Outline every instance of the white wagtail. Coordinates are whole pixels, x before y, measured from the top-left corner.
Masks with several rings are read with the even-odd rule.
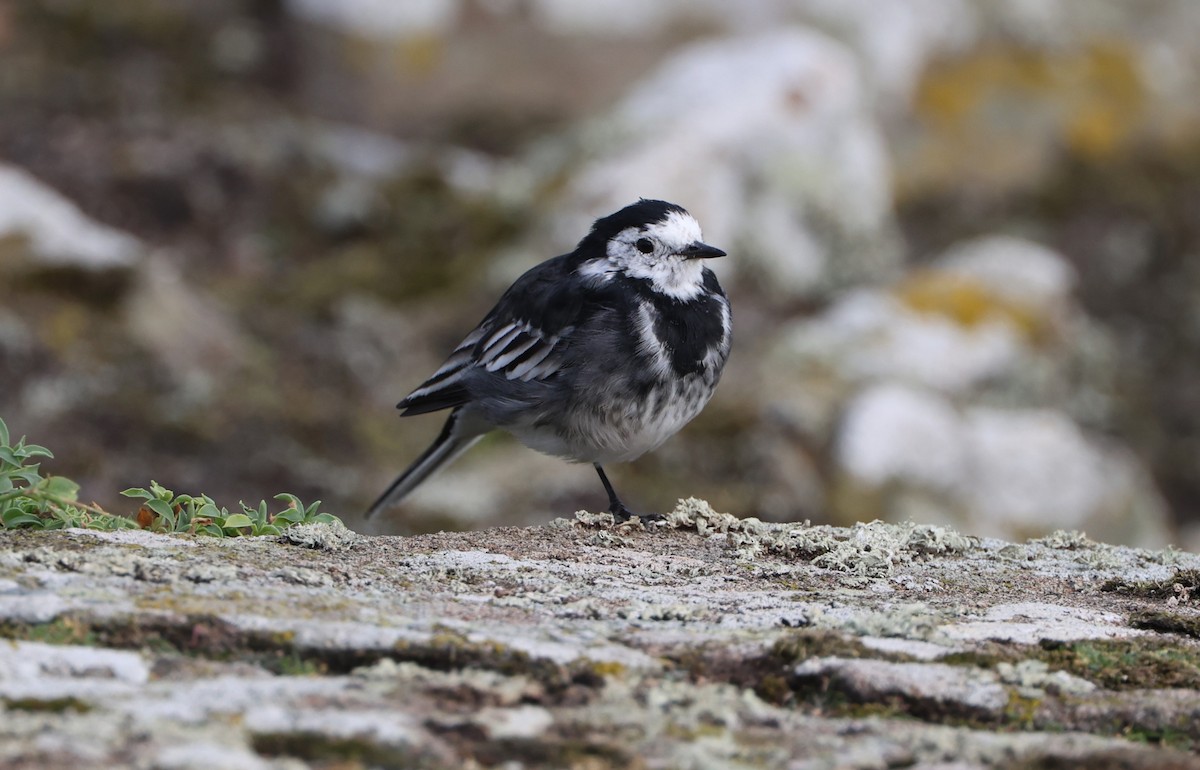
[[[505,429],[530,448],[571,461],[592,462],[609,497],[610,512],[623,521],[634,515],[621,502],[602,467],[606,463],[631,461],[662,444],[699,413],[713,393],[731,348],[731,313],[726,294],[702,260],[725,256],[725,252],[702,242],[700,224],[683,208],[668,202],[644,199],[596,222],[573,251],[541,263],[521,276],[435,373],[398,404],[403,416],[452,409],[437,440],[369,507],[367,518],[396,504],[435,471],[452,461],[490,430]]]

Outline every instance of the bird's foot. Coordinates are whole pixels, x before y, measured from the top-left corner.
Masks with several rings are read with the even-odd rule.
[[[665,520],[664,514],[654,513],[647,514],[641,513],[636,513],[631,511],[621,503],[618,503],[609,510],[614,516],[618,523],[623,523],[635,517],[644,523],[656,522]]]

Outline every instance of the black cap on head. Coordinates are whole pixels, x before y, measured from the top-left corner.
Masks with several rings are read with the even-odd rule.
[[[640,227],[663,221],[672,213],[688,213],[681,206],[666,201],[644,198],[610,215],[596,220],[587,236],[580,241],[579,248],[594,244],[603,244],[620,232],[631,227]]]

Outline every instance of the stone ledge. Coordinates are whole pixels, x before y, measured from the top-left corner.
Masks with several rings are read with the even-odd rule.
[[[0,631],[13,642],[0,646],[0,765],[48,767],[292,768],[299,767],[472,767],[515,761],[524,767],[867,767],[950,764],[956,767],[1095,766],[1200,767],[1195,754],[1200,726],[1200,641],[1153,628],[1194,628],[1197,554],[1112,547],[1071,532],[1022,544],[972,539],[938,527],[873,523],[846,529],[737,520],[690,499],[658,526],[614,525],[606,514],[586,514],[540,527],[383,539],[321,526],[280,538],[219,540],[125,532],[0,532]]]

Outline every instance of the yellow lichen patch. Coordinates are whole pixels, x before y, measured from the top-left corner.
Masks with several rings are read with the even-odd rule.
[[[396,63],[401,70],[423,74],[429,74],[436,70],[442,61],[445,49],[445,44],[442,38],[434,35],[421,35],[409,38],[400,43],[396,50]]]
[[[1033,308],[998,295],[980,282],[965,276],[930,270],[916,271],[895,289],[898,298],[908,307],[917,312],[943,316],[966,328],[973,328],[986,321],[998,319],[1009,322],[1029,338],[1037,338],[1045,322]]]
[[[1054,76],[1052,65],[1045,54],[1027,49],[987,45],[958,58],[944,59],[930,67],[918,85],[914,102],[917,113],[946,127],[956,127],[971,119],[984,103],[1004,92],[1013,92],[1030,96],[1039,96],[1053,89]]]
[[[45,323],[39,327],[40,335],[43,343],[60,355],[64,354],[74,346],[92,326],[92,321],[85,309],[77,304],[61,304],[45,318]]]
[[[1129,138],[1142,114],[1145,98],[1145,90],[1132,50],[1118,41],[1103,41],[1089,46],[1067,71],[1064,85],[1075,84],[1074,92],[1078,97],[1067,117],[1066,134],[1068,144],[1075,152],[1092,157],[1107,157],[1119,150]]]
[[[985,103],[1003,94],[1017,94],[1024,98],[1039,97],[1053,90],[1054,77],[1052,64],[1044,53],[1017,47],[993,46],[973,50],[960,57],[942,59],[929,67],[918,86],[914,100],[915,109],[925,120],[938,123],[947,128],[959,126],[972,119]]]
[[[586,664],[590,671],[599,677],[603,678],[624,676],[627,671],[627,667],[621,663],[616,661],[593,661],[589,660]]]
[[[1080,46],[1045,49],[997,42],[933,62],[924,72],[913,99],[918,131],[916,138],[898,153],[896,191],[900,197],[920,192],[922,188],[971,181],[1004,187],[1028,185],[1061,150],[1089,158],[1109,158],[1127,149],[1137,137],[1156,129],[1157,113],[1148,107],[1149,90],[1138,65],[1138,52],[1125,42],[1099,39]]]

